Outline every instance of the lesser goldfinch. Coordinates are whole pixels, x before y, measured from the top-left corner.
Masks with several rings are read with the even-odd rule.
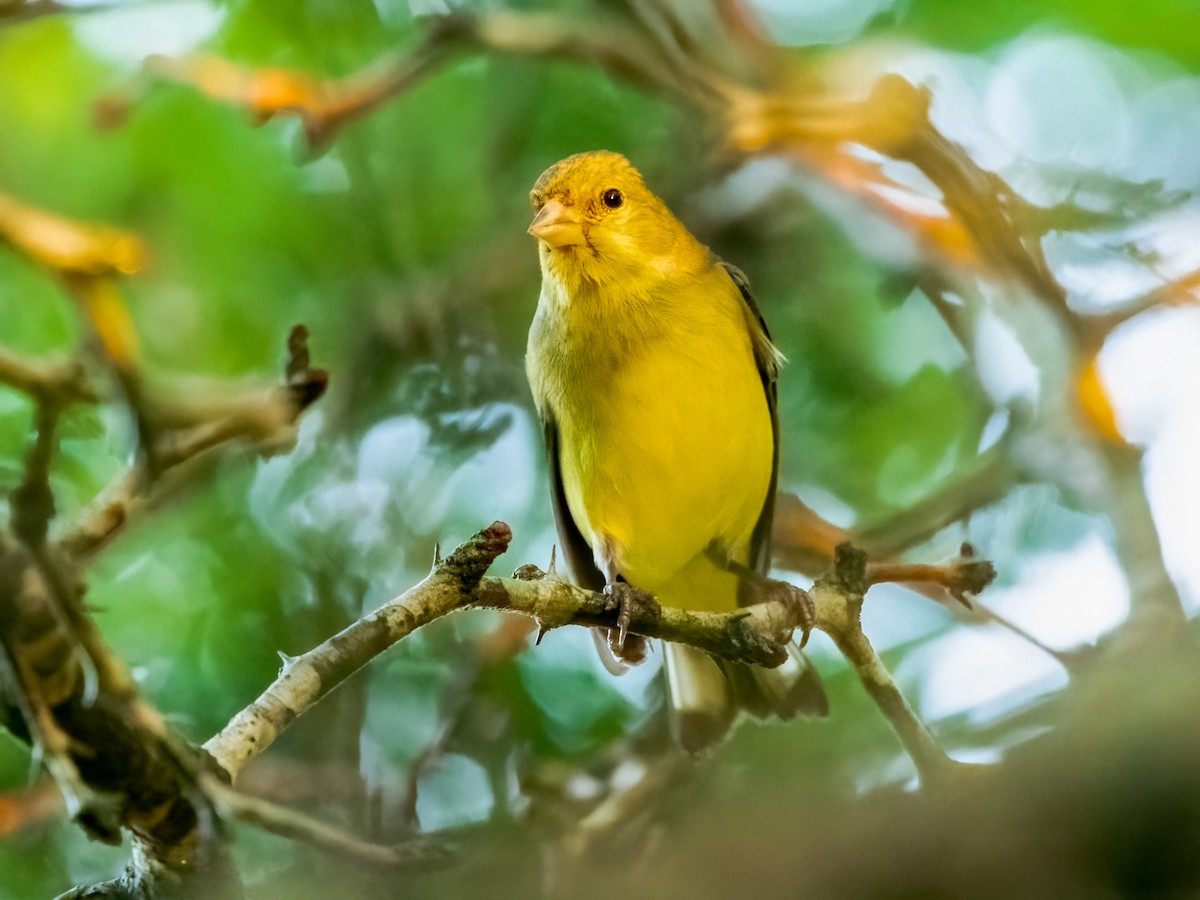
[[[529,231],[538,241],[543,286],[527,343],[526,370],[545,435],[559,537],[573,576],[582,587],[614,593],[623,603],[632,589],[648,592],[660,603],[690,609],[728,611],[755,599],[748,575],[766,573],[779,455],[775,380],[780,360],[744,275],[701,244],[644,183],[638,171],[620,154],[598,151],[574,155],[546,169],[529,195],[536,213]],[[797,648],[779,670],[729,663],[684,645],[666,644],[665,655],[672,732],[680,746],[695,753],[725,734],[740,707],[759,715],[823,714],[828,706],[818,679]],[[612,655],[632,662],[643,656],[641,639],[609,634]]]

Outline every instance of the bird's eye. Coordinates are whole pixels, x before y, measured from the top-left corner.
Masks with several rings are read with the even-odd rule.
[[[602,198],[603,203],[610,209],[615,209],[621,207],[624,201],[622,193],[616,189],[608,189],[603,193]]]

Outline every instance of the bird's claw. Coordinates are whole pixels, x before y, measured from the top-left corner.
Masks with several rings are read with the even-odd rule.
[[[758,586],[759,598],[761,602],[780,602],[789,610],[797,623],[795,627],[799,628],[801,636],[798,645],[802,650],[806,645],[816,622],[816,610],[811,595],[803,589],[788,582],[764,577]]]
[[[810,594],[805,590],[798,588],[794,588],[795,594],[791,597],[800,620],[799,626],[802,635],[798,645],[801,650],[806,646],[815,624],[816,616],[815,605]]]
[[[615,581],[605,585],[604,592],[610,599],[610,609],[615,607],[617,611],[617,624],[615,640],[611,647],[618,656],[624,655],[626,644],[635,610],[640,612],[658,606],[651,593],[639,589],[623,581]]]

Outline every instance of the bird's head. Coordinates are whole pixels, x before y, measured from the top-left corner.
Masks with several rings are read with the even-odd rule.
[[[662,270],[664,260],[678,253],[680,241],[693,242],[686,230],[644,183],[640,173],[619,153],[596,151],[570,156],[542,172],[529,195],[536,214],[528,232],[537,238],[543,273],[560,281],[571,295],[579,288],[618,281],[632,286]]]

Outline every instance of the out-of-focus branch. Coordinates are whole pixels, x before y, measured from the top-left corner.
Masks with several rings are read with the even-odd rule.
[[[629,28],[581,28],[555,14],[533,14],[500,11],[477,17],[455,14],[435,18],[424,40],[409,54],[391,54],[346,77],[322,80],[293,70],[248,68],[207,54],[174,59],[161,56],[148,57],[139,83],[103,98],[97,108],[97,121],[108,128],[121,123],[149,84],[159,80],[187,84],[214,98],[243,108],[260,124],[280,115],[295,115],[302,122],[309,151],[316,151],[327,145],[342,128],[364,117],[441,68],[462,51],[474,48],[506,53],[548,55],[584,60],[603,66],[648,87],[670,86],[680,93],[694,94],[699,88],[664,64],[640,33]]]
[[[523,651],[537,626],[529,620],[518,617],[506,617],[495,629],[473,641],[465,658],[459,660],[455,677],[442,693],[442,721],[436,733],[410,764],[404,794],[399,805],[403,824],[415,830],[419,827],[418,805],[421,781],[460,733],[463,726],[471,723],[479,696],[476,691],[482,678]]]
[[[7,541],[7,535],[0,539],[0,677],[7,697],[16,703],[29,734],[66,801],[68,813],[95,839],[119,844],[122,829],[130,829],[144,862],[128,880],[126,896],[175,882],[184,871],[225,870],[225,849],[202,824],[211,819],[207,803],[196,790],[194,776],[199,757],[171,735],[158,715],[139,698],[124,667],[99,638],[82,609],[80,592],[65,564],[45,548]]]
[[[1142,314],[1153,309],[1200,305],[1200,268],[1166,283],[1131,301],[1114,311],[1090,317],[1085,322],[1092,345],[1099,348],[1105,338],[1120,326]]]
[[[101,0],[85,3],[63,3],[56,0],[0,0],[0,27],[50,15],[96,12],[133,6],[141,0],[131,0],[107,2]]]
[[[296,326],[289,337],[289,357],[282,387],[247,392],[203,402],[181,396],[177,402],[156,394],[144,407],[154,423],[155,444],[150,452],[157,470],[152,473],[145,457],[115,479],[101,494],[58,534],[58,544],[75,558],[86,558],[105,546],[146,502],[155,476],[178,466],[214,448],[236,440],[247,440],[264,453],[275,453],[289,446],[294,439],[294,427],[300,415],[325,392],[328,374],[309,365],[306,328]]]
[[[10,496],[10,528],[0,530],[0,680],[5,698],[19,711],[25,732],[63,793],[69,814],[96,839],[117,844],[126,830],[134,835],[134,861],[119,880],[73,892],[67,896],[158,896],[191,878],[203,876],[216,894],[233,897],[241,893],[224,844],[216,834],[211,800],[199,785],[202,757],[172,733],[156,710],[141,699],[130,672],[105,643],[84,605],[79,557],[112,535],[127,518],[129,506],[144,496],[156,475],[151,456],[171,467],[236,436],[250,438],[263,445],[280,437],[325,389],[325,372],[311,368],[304,329],[298,326],[291,334],[284,386],[238,403],[225,403],[214,419],[192,414],[187,427],[146,427],[143,440],[155,440],[98,513],[87,513],[63,544],[44,540],[55,509],[49,479],[56,443],[56,426],[62,405],[73,400],[95,399],[95,393],[76,370],[29,363],[10,353],[0,359],[8,381],[33,396],[36,434],[25,460],[23,480]],[[135,347],[119,296],[107,293],[112,276],[69,271],[60,273],[91,317],[115,373],[137,376]],[[148,410],[132,392],[125,395],[140,417]]]
[[[979,619],[996,623],[1046,653],[1071,671],[1091,655],[1085,651],[1063,651],[1051,647],[975,598],[995,579],[995,569],[989,561],[975,559],[973,548],[965,544],[957,558],[941,565],[897,563],[890,556],[928,539],[943,528],[998,499],[1008,489],[1011,467],[1006,456],[996,456],[989,450],[989,457],[971,475],[879,525],[852,531],[833,525],[789,492],[777,494],[775,526],[773,532],[775,559],[784,567],[811,575],[831,565],[838,545],[853,541],[876,557],[867,566],[865,576],[868,585],[896,582],[938,602],[958,601]]]
[[[850,530],[830,522],[790,492],[779,491],[776,496],[772,533],[772,556],[775,563],[784,568],[814,577],[830,567],[837,546],[853,540]]]
[[[65,362],[27,356],[0,346],[0,382],[26,394],[41,402],[46,402],[61,407],[74,403],[96,403],[99,395],[89,382],[82,366],[74,362]]]
[[[694,107],[718,125],[737,155],[783,154],[860,198],[914,236],[930,258],[944,268],[1015,280],[1052,310],[1071,333],[1082,334],[1084,324],[1067,306],[1066,295],[1046,263],[1039,243],[1044,229],[1034,208],[996,174],[979,166],[962,146],[948,139],[929,120],[930,91],[893,74],[882,74],[866,99],[849,99],[828,86],[817,62],[783,56],[741,2],[717,2],[717,13],[729,32],[723,36],[745,65],[737,73],[721,66],[665,4],[626,1],[628,24],[582,24],[563,14],[499,11],[476,16],[457,13],[433,18],[424,40],[411,53],[390,55],[345,78],[323,80],[290,70],[249,68],[208,56],[148,59],[143,76],[146,81],[166,80],[189,84],[215,98],[247,108],[257,122],[290,113],[301,118],[311,148],[322,146],[347,124],[366,115],[442,67],[462,51],[543,56],[599,66],[643,88],[668,94]],[[886,175],[880,163],[862,156],[856,146],[914,166],[939,189],[941,197],[924,197]],[[117,121],[134,101],[114,96],[107,99],[101,119]]]
[[[571,858],[582,859],[604,844],[631,839],[640,842],[644,841],[648,823],[647,819],[657,804],[691,774],[683,756],[664,752],[647,762],[639,777],[628,783],[615,784],[606,798],[571,827],[561,838],[564,850]]]
[[[275,834],[298,841],[380,868],[410,870],[442,867],[453,861],[455,856],[451,847],[444,843],[424,838],[414,839],[393,845],[383,845],[363,841],[344,831],[299,812],[240,792],[227,786],[216,777],[208,776],[202,780],[202,787],[222,813]]]
[[[852,539],[873,557],[889,557],[930,539],[945,528],[997,502],[1007,494],[1019,480],[1008,454],[1006,444],[1002,443],[984,453],[966,474],[949,482],[931,495],[889,518],[854,530]]]
[[[147,57],[139,83],[102,98],[95,114],[100,125],[111,128],[122,122],[148,83],[158,80],[190,85],[211,97],[246,108],[257,125],[281,115],[294,115],[301,121],[309,151],[321,150],[345,126],[367,115],[394,96],[419,82],[457,50],[452,28],[436,28],[414,53],[403,55],[390,55],[345,78],[320,80],[295,71],[279,69],[252,69],[209,55],[200,54],[174,59],[159,55]]]
[[[947,527],[994,503],[1004,496],[1018,479],[1004,445],[998,445],[986,452],[966,475],[949,482],[929,497],[882,521],[852,529],[837,526],[822,517],[793,494],[781,491],[777,494],[772,539],[773,559],[779,566],[813,576],[831,565],[836,547],[849,541],[861,547],[878,563],[885,561],[931,538]]]
[[[135,330],[116,282],[118,277],[133,274],[145,265],[148,253],[140,238],[128,231],[105,225],[75,221],[19,202],[0,193],[0,244],[6,244],[55,276],[73,299],[86,333],[93,335],[134,416],[142,450],[153,467],[153,460],[147,449],[153,444],[153,431],[141,402],[142,388],[138,370],[139,347]]]
[[[38,403],[35,412],[35,439],[26,456],[22,481],[9,498],[13,531],[17,538],[31,547],[42,547],[49,524],[55,513],[55,504],[50,485],[50,467],[57,444],[56,433],[59,415],[59,408],[49,403]]]
[[[936,585],[944,589],[956,600],[967,608],[971,608],[972,604],[968,598],[982,592],[994,579],[996,574],[993,565],[988,561],[975,558],[974,549],[968,544],[963,544],[958,557],[948,563],[939,565],[884,562],[873,562],[866,564],[865,579],[868,586],[885,583]]]
[[[392,54],[346,77],[324,80],[290,70],[250,68],[209,56],[147,59],[142,81],[165,80],[188,84],[217,99],[246,108],[257,122],[290,113],[301,118],[310,149],[320,148],[347,126],[428,77],[464,51],[560,58],[599,67],[645,89],[670,95],[699,111],[725,134],[728,148],[741,157],[781,153],[856,196],[914,236],[930,261],[944,269],[1016,281],[1053,311],[1072,333],[1084,327],[1067,306],[1065,292],[1043,259],[1037,211],[997,175],[979,166],[963,147],[945,137],[929,120],[930,91],[893,74],[882,74],[866,99],[849,99],[828,86],[818,63],[781,54],[741,2],[717,3],[730,51],[745,64],[734,72],[692,36],[667,5],[628,1],[626,23],[582,24],[563,14],[499,11],[475,16],[457,13],[433,18],[423,41],[408,54]],[[939,189],[940,197],[924,197],[886,175],[881,164],[855,148],[863,148],[915,167]],[[105,99],[100,118],[111,123],[123,117],[139,92]]]

